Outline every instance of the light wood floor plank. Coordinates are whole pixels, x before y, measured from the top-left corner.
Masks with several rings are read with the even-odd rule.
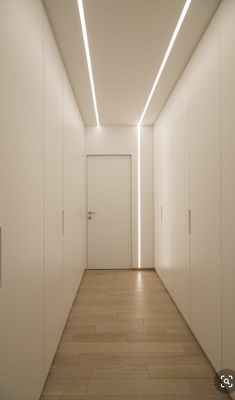
[[[181,379],[142,379],[137,380],[133,379],[104,380],[101,379],[97,380],[90,380],[88,386],[88,394],[99,394],[112,395],[116,394],[123,395],[129,394],[134,395],[146,394],[150,395],[157,394],[190,394],[190,390],[188,386],[186,381]]]
[[[206,364],[201,364],[203,365],[189,365],[185,366],[179,365],[163,366],[149,365],[148,368],[150,378],[204,378],[202,377],[214,378],[214,372],[211,366]]]
[[[229,398],[217,392],[214,384],[214,371],[203,352],[162,283],[154,271],[140,271],[94,270],[85,273],[71,311],[40,400],[220,400]]]
[[[175,353],[179,354],[183,354],[184,350],[181,343],[114,343],[116,342],[110,343],[88,343],[64,343],[62,342],[58,348],[58,352],[61,353],[65,352],[66,353],[114,353],[112,352],[132,353],[149,352],[161,354],[168,353],[174,354]]]

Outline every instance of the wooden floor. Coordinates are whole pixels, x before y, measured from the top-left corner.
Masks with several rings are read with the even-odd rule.
[[[227,399],[227,397],[217,392],[214,385],[214,372],[203,353],[158,277],[154,271],[87,271],[84,276],[72,309],[45,386],[41,400],[212,400]]]

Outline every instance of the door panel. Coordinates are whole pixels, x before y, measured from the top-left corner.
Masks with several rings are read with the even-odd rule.
[[[88,205],[87,210],[96,213],[91,215],[88,221],[88,268],[131,268],[131,157],[126,155],[122,156],[87,156],[87,185]]]
[[[220,176],[220,120],[219,83],[219,34],[215,24],[218,19],[214,19],[202,40],[192,60],[192,66],[191,73],[194,77],[190,85],[190,102],[191,162],[190,169],[192,224],[191,243],[191,326],[197,338],[215,367],[220,369],[221,363],[221,229]]]
[[[0,146],[0,177],[1,197],[0,204],[1,248],[1,267],[0,312],[0,399],[9,400],[37,400],[43,385],[44,377],[44,320],[43,297],[43,128],[42,124],[43,116],[43,71],[42,6],[41,2],[15,1],[3,0],[1,4],[0,20],[1,32],[0,38],[1,64],[0,85],[1,89]]]
[[[234,343],[235,333],[235,318],[234,314],[235,294],[235,248],[234,244],[235,232],[235,215],[234,211],[235,199],[235,181],[234,177],[235,165],[235,137],[234,133],[235,119],[234,107],[235,101],[235,82],[234,78],[235,64],[234,44],[235,40],[235,31],[234,27],[235,13],[235,1],[229,0],[221,6],[221,19],[222,23],[221,30],[221,93],[222,99],[221,103],[222,107],[222,182],[222,210],[223,232],[223,334],[223,368],[229,368],[235,370],[235,347]],[[232,397],[235,398],[235,393]]]
[[[83,229],[81,205],[83,194],[83,188],[80,186],[82,181],[80,177],[84,172],[84,168],[81,169],[82,155],[84,148],[84,141],[83,134],[84,130],[83,123],[79,114],[76,102],[65,71],[64,71],[62,84],[63,90],[63,157],[64,197],[64,270],[64,293],[65,311],[64,315],[67,317],[75,297],[84,269],[84,260],[81,256],[83,252],[82,248],[83,244],[82,237],[85,233]]]
[[[162,235],[161,248],[161,259],[159,267],[159,271],[162,278],[166,286],[170,293],[172,293],[172,285],[173,281],[172,268],[173,261],[172,256],[173,255],[172,250],[172,182],[172,154],[171,156],[172,148],[171,137],[172,133],[171,126],[171,118],[169,118],[168,123],[163,125],[163,129],[161,131],[161,139],[160,139],[162,155],[161,160],[161,197],[162,201],[161,206],[161,211],[162,227],[161,231]]]
[[[190,246],[189,223],[189,157],[188,108],[188,91],[183,77],[174,92],[174,98],[177,98],[172,109],[174,124],[174,128],[172,131],[172,189],[173,227],[173,296],[178,306],[188,323],[190,323]]]
[[[63,311],[63,247],[62,224],[63,194],[63,170],[62,166],[63,160],[62,135],[62,70],[61,63],[51,30],[46,16],[44,13],[44,117],[44,156],[45,170],[44,187],[45,237],[44,241],[45,245],[45,274],[44,278],[45,286],[45,340],[46,374],[48,371],[59,341],[63,327],[64,318]]]

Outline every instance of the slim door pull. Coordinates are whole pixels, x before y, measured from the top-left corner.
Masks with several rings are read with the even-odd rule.
[[[62,236],[64,236],[64,210],[62,210]]]
[[[161,225],[163,221],[163,207],[161,204],[161,213],[160,211],[161,219]]]
[[[2,229],[0,226],[0,289],[2,286]]]
[[[191,218],[192,214],[191,209],[189,209],[188,216],[188,225],[189,235],[191,235],[191,227],[192,229],[191,224]]]

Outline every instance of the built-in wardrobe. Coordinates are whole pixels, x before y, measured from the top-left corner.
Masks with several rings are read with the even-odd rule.
[[[235,35],[235,0],[224,0],[221,4],[156,122],[154,129],[154,180],[155,202],[155,267],[181,312],[216,370],[227,368],[235,370],[235,318],[234,314],[235,296],[235,117],[234,107],[235,101],[235,55],[234,51]]]
[[[1,29],[0,42],[1,61],[0,66],[1,107],[0,130],[0,225],[1,229],[0,298],[0,400],[38,400],[84,270],[86,259],[85,165],[84,128],[82,120],[41,1],[37,0],[27,0],[15,1],[1,0],[0,25]]]

